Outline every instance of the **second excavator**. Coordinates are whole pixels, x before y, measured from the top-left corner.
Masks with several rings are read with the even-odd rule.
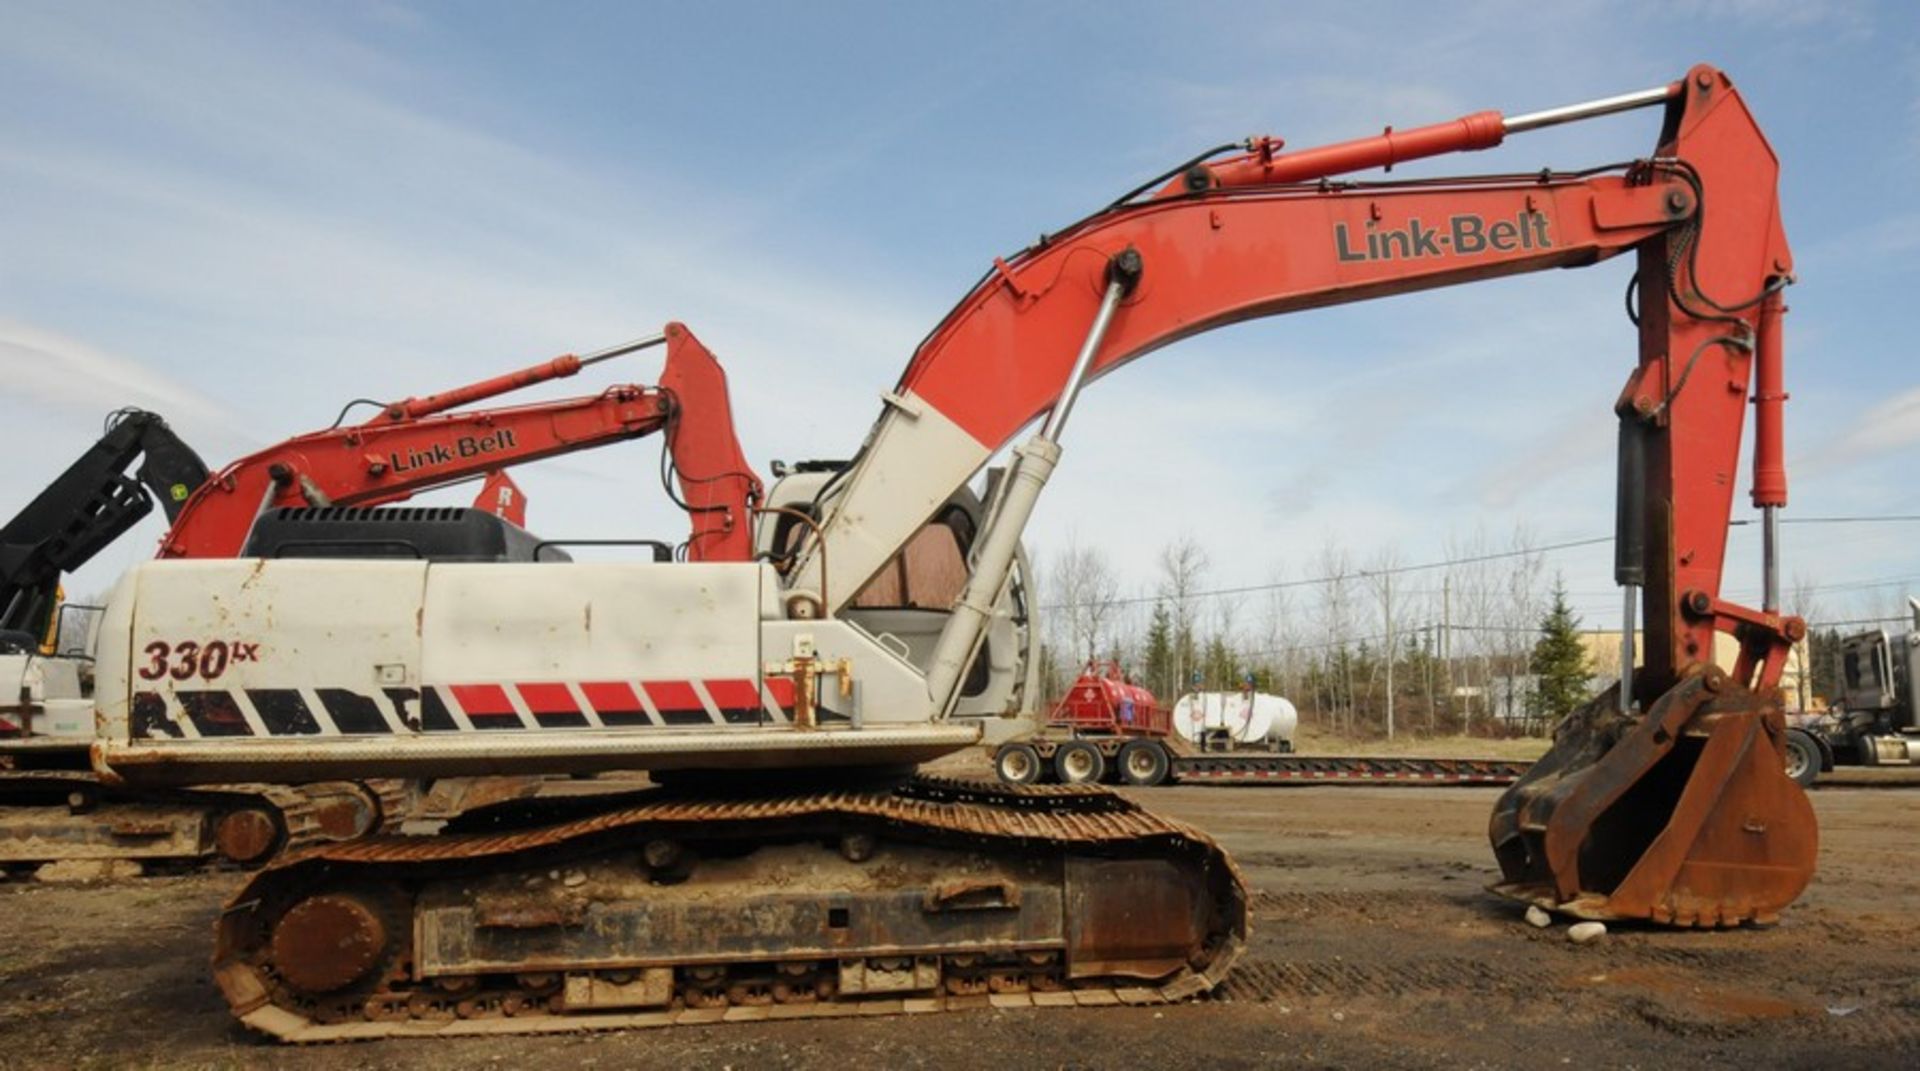
[[[750,551],[746,507],[760,499],[759,480],[747,471],[734,432],[720,363],[683,327],[581,356],[570,355],[421,397],[350,404],[331,427],[281,441],[211,472],[158,414],[122,409],[110,416],[104,434],[0,530],[0,870],[30,869],[51,861],[135,862],[144,868],[213,861],[258,866],[284,847],[349,838],[398,823],[416,794],[400,781],[345,774],[335,783],[222,785],[188,790],[102,784],[88,769],[92,739],[92,645],[85,640],[100,608],[60,604],[60,580],[122,536],[159,504],[168,523],[158,553],[164,558],[425,558],[433,561],[567,554],[563,547],[538,545],[519,525],[526,506],[507,470],[544,458],[662,433],[663,478],[678,478],[682,490],[669,489],[694,520],[682,552],[696,560],[746,560]],[[476,403],[579,373],[585,367],[664,345],[666,354],[658,385],[613,385],[597,394],[478,409]],[[168,658],[208,677],[246,659],[247,647],[213,640],[170,648]],[[486,478],[475,508],[378,508],[476,478]],[[267,717],[297,720],[304,716],[283,693],[253,697]],[[236,710],[196,710],[210,735]],[[425,804],[470,798],[453,781]],[[357,425],[344,420],[357,404],[374,404],[376,413]],[[313,695],[317,708],[343,701],[331,690]]]
[[[1576,915],[1707,926],[1774,919],[1811,879],[1816,833],[1806,797],[1783,774],[1777,678],[1801,623],[1778,612],[1775,541],[1767,539],[1764,606],[1751,610],[1719,595],[1748,394],[1755,409],[1752,496],[1770,531],[1787,495],[1781,453],[1781,291],[1793,275],[1775,193],[1777,161],[1727,76],[1702,65],[1668,86],[1511,118],[1496,112],[1291,153],[1272,137],[1196,158],[992,268],[918,348],[852,463],[813,472],[809,495],[772,490],[754,516],[756,560],[683,562],[161,561],[137,567],[113,593],[104,626],[96,765],[103,775],[145,785],[645,769],[664,785],[634,794],[531,799],[464,816],[441,835],[318,846],[256,873],[220,916],[214,974],[240,1020],[285,1040],[316,1041],[421,1033],[528,1031],[1001,1004],[1033,1005],[1172,1000],[1210,988],[1245,941],[1246,892],[1228,857],[1205,836],[1094,788],[1020,789],[911,777],[914,765],[973,745],[980,729],[954,712],[1013,691],[1023,673],[1025,599],[1014,596],[1021,535],[1052,472],[1082,387],[1139,356],[1232,321],[1552,268],[1577,268],[1633,252],[1639,348],[1620,398],[1618,577],[1648,644],[1617,692],[1568,718],[1547,758],[1501,801],[1491,828],[1507,894]],[[1653,154],[1618,166],[1362,182],[1353,172],[1496,145],[1513,133],[1647,107],[1664,119]],[[977,518],[951,508],[954,494],[1024,427],[1037,422]],[[216,642],[249,652],[216,672],[178,652]],[[300,696],[306,720],[269,718],[259,696]],[[1712,664],[1716,632],[1741,640],[1735,666]],[[304,698],[334,693],[350,722]]]

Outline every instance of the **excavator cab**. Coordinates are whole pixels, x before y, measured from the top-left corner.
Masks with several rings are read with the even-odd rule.
[[[851,598],[839,614],[925,672],[957,598],[971,574],[970,558],[987,517],[983,497],[967,484],[957,489]],[[979,651],[965,671],[951,716],[957,723],[981,726],[983,742],[994,744],[1024,729],[1034,698],[1040,694],[1030,595],[1031,564],[1022,548],[996,605]],[[831,461],[804,461],[789,465],[775,463],[776,480],[768,490],[768,509],[761,514],[754,533],[757,551],[779,564],[788,564],[809,529],[802,517],[814,518],[815,502],[847,465]],[[989,472],[987,499],[998,485],[999,471]]]

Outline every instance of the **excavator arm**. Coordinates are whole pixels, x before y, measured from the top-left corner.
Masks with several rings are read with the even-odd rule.
[[[1704,65],[1667,87],[1512,119],[1487,111],[1443,124],[1290,154],[1266,138],[1235,158],[1185,167],[1148,195],[1119,202],[995,266],[917,349],[848,476],[825,496],[822,535],[790,579],[789,606],[814,600],[830,615],[964,482],[1023,427],[1046,415],[1040,431],[1018,449],[927,677],[933,709],[947,710],[1004,582],[1018,536],[1060,454],[1059,436],[1082,384],[1181,338],[1246,319],[1636,254],[1639,353],[1615,406],[1621,425],[1616,577],[1626,591],[1625,635],[1632,637],[1637,592],[1646,591],[1644,670],[1626,660],[1618,692],[1568,720],[1553,752],[1500,804],[1491,831],[1512,894],[1577,914],[1707,925],[1770,917],[1810,880],[1815,834],[1810,807],[1781,771],[1782,718],[1773,688],[1803,622],[1779,614],[1773,524],[1787,497],[1781,446],[1781,291],[1793,267],[1780,220],[1774,155],[1729,79]],[[1507,134],[1632,108],[1663,107],[1663,131],[1650,158],[1588,170],[1376,183],[1339,178],[1356,170],[1496,144]],[[1767,522],[1764,608],[1751,610],[1720,598],[1727,528],[1748,401],[1756,406],[1752,496]],[[1717,634],[1733,634],[1741,651],[1730,671],[1713,662]],[[828,559],[837,588],[819,585]]]
[[[1555,173],[1384,183],[1336,181],[1344,171],[1453,150],[1484,147],[1503,122],[1496,113],[1295,155],[1271,155],[1266,146],[1237,159],[1190,169],[1168,188],[1096,214],[996,267],[919,346],[853,469],[827,506],[822,544],[836,581],[829,603],[837,610],[911,535],[939,503],[1027,425],[1054,408],[1107,287],[1110,262],[1131,249],[1142,267],[1084,373],[1089,381],[1177,340],[1237,321],[1552,268],[1579,267],[1632,251],[1639,259],[1640,351],[1618,407],[1641,431],[1645,467],[1629,475],[1650,497],[1646,546],[1671,550],[1648,563],[1654,634],[1646,685],[1659,690],[1685,667],[1711,657],[1713,627],[1732,628],[1739,611],[1696,613],[1682,607],[1689,595],[1717,600],[1747,396],[1756,359],[1761,367],[1755,504],[1783,506],[1786,488],[1780,459],[1778,301],[1766,300],[1792,272],[1774,190],[1778,163],[1725,75],[1703,66],[1672,87],[1641,96],[1667,106],[1666,133],[1652,158],[1594,173]],[[805,589],[816,577],[803,569],[794,585]]]
[[[682,325],[673,322],[659,335],[584,356],[568,355],[449,391],[387,404],[368,422],[299,435],[234,462],[200,485],[181,510],[159,548],[161,558],[238,557],[260,512],[282,506],[373,506],[402,501],[423,491],[493,474],[511,466],[664,431],[668,463],[679,485],[675,500],[695,518],[686,553],[689,560],[747,560],[751,555],[749,512],[761,496],[761,484],[746,463],[735,438],[724,373],[714,356]],[[658,386],[617,385],[595,395],[498,408],[455,410],[460,407],[576,373],[585,366],[663,343],[668,351]]]
[[[111,415],[104,435],[0,530],[0,634],[11,634],[17,644],[23,634],[36,646],[57,606],[60,576],[81,566],[148,514],[157,499],[170,520],[178,516],[190,493],[207,480],[208,468],[156,413],[127,408]],[[126,471],[138,461],[139,467],[134,475]]]

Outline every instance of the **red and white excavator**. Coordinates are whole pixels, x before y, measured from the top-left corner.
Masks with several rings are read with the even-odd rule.
[[[175,864],[211,858],[256,865],[290,843],[362,835],[394,816],[400,787],[355,776],[299,789],[264,785],[206,787],[189,792],[100,785],[88,767],[93,738],[92,663],[84,635],[84,613],[62,614],[57,594],[62,575],[80,567],[160,504],[170,524],[158,547],[160,558],[419,558],[493,560],[515,553],[565,557],[562,547],[542,546],[520,527],[526,505],[507,469],[532,461],[664,432],[667,488],[695,520],[681,553],[694,560],[748,559],[748,509],[763,493],[734,440],[723,369],[691,333],[677,323],[655,336],[583,356],[568,355],[441,393],[377,405],[377,415],[357,425],[331,427],[285,440],[212,472],[158,415],[136,410],[115,412],[101,438],[0,530],[0,687],[11,685],[0,698],[0,866],[16,869],[69,858]],[[593,395],[481,410],[466,407],[664,343],[667,354],[657,386],[617,385]],[[372,508],[473,479],[486,480],[473,508]],[[214,639],[170,654],[216,676],[249,652]]]
[[[615,1026],[998,1003],[1051,1004],[1179,999],[1217,983],[1245,939],[1245,891],[1230,861],[1207,837],[1096,788],[1011,788],[910,776],[914,765],[974,744],[979,725],[953,717],[968,696],[1007,695],[1027,668],[1009,634],[1026,612],[1011,592],[1022,532],[1053,469],[1082,387],[1165,344],[1237,320],[1635,254],[1638,348],[1620,398],[1618,578],[1647,638],[1644,666],[1560,727],[1553,750],[1498,803],[1491,829],[1505,894],[1579,916],[1711,927],[1774,919],[1811,880],[1817,831],[1806,796],[1784,776],[1776,680],[1802,622],[1778,613],[1773,525],[1786,499],[1781,450],[1781,293],[1793,270],[1778,214],[1775,158],[1730,80],[1702,65],[1669,86],[1512,118],[1494,112],[1297,152],[1269,137],[1201,156],[993,267],[918,348],[852,463],[771,493],[755,515],[755,560],[597,562],[289,559],[160,560],[135,568],[114,591],[103,628],[95,763],[101,775],[144,786],[646,769],[665,785],[635,794],[527,800],[464,817],[439,836],[321,844],[258,871],[220,917],[214,972],[239,1018],[286,1040]],[[1618,166],[1403,181],[1346,177],[1412,159],[1485,148],[1528,130],[1643,107],[1664,117],[1653,154]],[[1765,605],[1748,609],[1720,598],[1727,526],[1748,402],[1755,408],[1753,500],[1766,520]],[[1035,421],[976,527],[948,504],[994,454]],[[858,613],[875,583],[890,585],[893,616]],[[1717,632],[1740,639],[1735,666],[1711,662]]]

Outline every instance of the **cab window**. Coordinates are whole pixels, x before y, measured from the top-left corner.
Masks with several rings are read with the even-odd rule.
[[[921,528],[900,552],[893,556],[854,598],[852,606],[862,609],[922,609],[947,610],[957,600],[968,578],[966,554],[973,533],[970,519],[958,509],[950,509]]]

